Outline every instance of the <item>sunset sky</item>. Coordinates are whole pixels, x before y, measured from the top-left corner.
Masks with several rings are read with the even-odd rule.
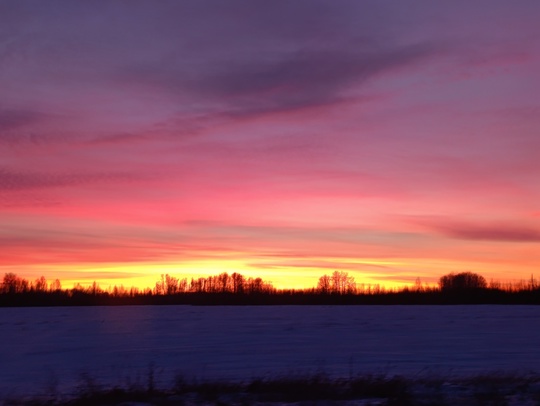
[[[343,269],[360,282],[402,286],[420,279],[431,284],[447,272],[473,271],[498,280],[518,280],[540,275],[540,2],[536,0],[507,1],[487,0],[435,2],[430,0],[144,1],[0,1],[0,273],[13,272],[30,279],[42,275],[63,280],[64,287],[96,280],[105,288],[114,284],[152,286],[162,272],[179,277],[238,272],[270,281],[277,287],[312,287],[321,275]]]

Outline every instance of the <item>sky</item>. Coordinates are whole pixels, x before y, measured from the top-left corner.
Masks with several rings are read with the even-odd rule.
[[[102,285],[152,286],[162,273],[186,277],[238,272],[248,276],[259,276],[279,287],[314,287],[320,275],[347,271],[357,282],[401,286],[416,282],[434,283],[445,273],[471,271],[499,281],[522,280],[540,273],[540,1],[458,0],[446,3],[427,0],[310,0],[64,1],[0,0],[0,273],[13,272],[30,279],[43,275],[70,284],[97,281]]]

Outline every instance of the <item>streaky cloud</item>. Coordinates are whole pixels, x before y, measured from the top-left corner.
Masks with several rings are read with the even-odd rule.
[[[25,125],[32,124],[38,121],[44,115],[36,111],[26,110],[0,109],[0,139],[2,136],[2,132],[13,129],[21,127]]]
[[[50,173],[36,172],[20,172],[0,167],[0,191],[8,192],[11,191],[19,191],[33,189],[41,189],[62,187],[77,186],[88,184],[109,182],[130,181],[134,180],[138,177],[130,173],[110,172],[83,173],[75,174]]]
[[[402,46],[388,45],[383,47],[359,45],[350,49],[337,50],[321,49],[303,49],[292,52],[270,52],[265,58],[255,57],[249,61],[239,59],[225,60],[204,66],[195,74],[186,77],[183,66],[171,67],[129,67],[118,79],[138,84],[145,83],[156,86],[165,92],[188,93],[208,109],[216,109],[216,113],[228,114],[235,116],[250,116],[269,112],[292,111],[300,109],[336,104],[345,99],[341,92],[349,87],[360,85],[373,77],[418,63],[441,52],[441,48],[429,43]],[[226,100],[226,104],[217,102]]]
[[[491,241],[525,243],[540,242],[540,230],[522,225],[490,224],[474,224],[452,223],[438,225],[434,229],[452,238],[468,240],[480,240]]]

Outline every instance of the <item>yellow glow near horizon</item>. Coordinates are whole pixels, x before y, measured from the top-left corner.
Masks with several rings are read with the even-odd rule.
[[[42,275],[46,277],[49,283],[58,278],[61,282],[63,289],[70,289],[76,284],[89,287],[95,280],[103,289],[109,289],[121,285],[126,288],[135,287],[140,289],[153,288],[163,273],[179,278],[193,278],[213,276],[225,272],[229,274],[236,272],[240,273],[246,277],[260,277],[279,289],[302,289],[316,287],[319,277],[332,274],[334,269],[321,268],[312,266],[298,266],[292,267],[280,266],[264,267],[264,264],[250,266],[239,260],[212,260],[185,262],[178,264],[165,263],[109,264],[87,264],[75,266],[69,265],[25,267],[25,271],[21,273],[16,269],[4,269],[5,272],[14,272],[27,279],[33,281]],[[372,272],[362,272],[351,269],[346,269],[346,263],[353,265],[353,261],[339,259],[331,260],[343,265],[337,270],[342,270],[354,277],[357,283],[378,284],[387,288],[402,287],[408,284],[401,281],[384,281],[378,280],[377,275]],[[354,263],[397,265],[397,261],[361,260]]]
[[[393,258],[389,259],[371,258],[351,258],[322,257],[295,260],[294,266],[277,265],[262,258],[254,258],[249,261],[229,258],[160,263],[89,264],[69,265],[25,266],[22,270],[15,267],[0,267],[0,272],[13,272],[31,281],[43,275],[51,282],[58,278],[61,282],[64,289],[69,289],[79,282],[83,286],[88,286],[95,281],[105,290],[121,285],[127,288],[135,287],[140,289],[153,288],[163,273],[182,279],[187,279],[217,275],[224,272],[231,274],[235,272],[240,273],[246,277],[260,277],[279,289],[302,289],[316,287],[319,277],[323,275],[331,275],[335,270],[347,272],[354,277],[357,284],[376,285],[389,289],[413,285],[418,277],[424,285],[434,286],[439,277],[450,272],[471,271],[483,275],[488,281],[492,279],[503,282],[507,281],[528,280],[534,272],[534,268],[528,269],[518,275],[510,275],[504,271],[508,264],[480,264],[472,261],[464,262],[445,259],[413,258]],[[336,265],[334,267],[324,267],[312,265],[317,262]]]

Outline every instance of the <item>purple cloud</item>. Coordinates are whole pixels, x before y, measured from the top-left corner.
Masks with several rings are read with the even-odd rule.
[[[135,179],[135,175],[126,173],[91,173],[65,174],[34,172],[17,172],[4,168],[0,168],[0,191],[17,191],[33,189],[39,189],[63,187],[76,186],[96,183],[126,181],[131,181]]]
[[[231,100],[232,113],[247,113],[267,111],[277,111],[332,104],[340,99],[340,91],[350,86],[361,83],[376,75],[414,63],[433,54],[434,48],[428,45],[417,45],[399,49],[362,52],[332,52],[321,50],[300,51],[272,62],[259,61],[241,66],[230,66],[217,73],[209,73],[199,78],[192,86],[197,92]]]
[[[31,130],[34,126],[44,122],[46,118],[45,114],[33,110],[17,109],[0,109],[0,144],[14,145],[19,144],[22,142],[28,142],[32,144],[39,144],[43,139],[43,137],[38,136]],[[0,104],[1,102],[1,95],[0,97]]]
[[[8,110],[0,109],[0,137],[4,131],[13,129],[21,127],[28,124],[32,124],[38,121],[43,115],[34,111],[26,110]]]
[[[477,224],[455,223],[448,223],[434,226],[435,230],[443,234],[452,238],[467,240],[480,240],[489,241],[512,242],[522,242],[526,243],[533,242],[540,242],[540,231],[536,229],[525,226],[506,224]]]

